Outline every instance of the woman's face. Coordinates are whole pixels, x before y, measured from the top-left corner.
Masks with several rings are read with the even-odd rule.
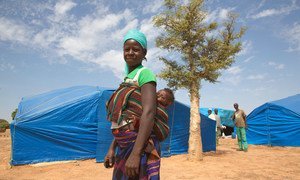
[[[137,41],[130,39],[124,43],[123,51],[123,55],[126,62],[128,66],[134,68],[140,65],[146,54],[146,52],[143,48]]]

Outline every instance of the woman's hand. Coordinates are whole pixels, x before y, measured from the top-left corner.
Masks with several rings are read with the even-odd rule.
[[[114,166],[115,160],[115,154],[114,150],[112,150],[110,149],[106,155],[104,159],[104,165],[106,168],[110,168]]]
[[[141,155],[138,155],[133,153],[132,152],[126,162],[125,167],[125,171],[126,175],[130,177],[134,177],[138,175],[139,173],[140,156]]]
[[[116,139],[113,139],[108,151],[104,159],[104,165],[106,168],[110,168],[114,166],[115,160],[115,151],[117,144],[115,140]]]

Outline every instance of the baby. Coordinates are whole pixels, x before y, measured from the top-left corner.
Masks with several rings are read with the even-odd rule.
[[[172,90],[168,88],[166,88],[159,90],[157,93],[157,102],[165,108],[166,108],[174,102],[174,95]]]
[[[139,128],[140,122],[139,122],[143,112],[141,104],[141,94],[139,89],[137,89],[133,86],[128,86],[125,84],[118,89],[111,97],[107,104],[108,120],[112,121],[111,129],[116,132],[130,130],[138,130]],[[154,123],[153,132],[157,135],[158,139],[162,141],[167,137],[169,133],[167,107],[174,102],[174,95],[171,89],[165,88],[158,91],[156,100],[157,100],[156,114],[154,118]],[[118,98],[123,102],[121,103],[115,104],[115,102],[120,102],[115,99]],[[112,116],[112,114],[117,115],[119,116]]]
[[[166,113],[167,109],[166,108],[171,105],[174,101],[174,94],[172,90],[168,88],[163,88],[165,89],[160,89],[157,93],[157,114],[162,111],[159,109],[163,109]],[[131,128],[128,128],[132,130],[134,129],[138,129],[139,125],[140,115],[139,116],[133,115],[128,118],[129,121],[133,122],[129,127]],[[166,119],[167,121],[168,117],[166,114]]]

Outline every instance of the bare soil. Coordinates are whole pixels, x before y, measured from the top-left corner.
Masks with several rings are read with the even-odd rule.
[[[228,179],[234,180],[245,179],[253,179],[257,180],[264,179],[276,179],[280,180],[285,179],[300,179],[300,147],[275,147],[259,146],[249,145],[249,152],[236,151],[237,145],[236,139],[220,139],[220,144],[217,148],[217,152],[212,152],[204,153],[203,161],[195,162],[191,162],[187,160],[187,155],[178,155],[166,158],[162,158],[161,177],[162,180],[187,179]],[[104,180],[111,179],[112,169],[108,169],[104,168],[103,163],[96,163],[94,159],[79,161],[48,163],[42,163],[34,165],[9,166],[11,143],[9,132],[5,133],[0,133],[0,180],[30,180],[41,179],[45,180],[50,179],[60,180],[79,179],[92,179]]]

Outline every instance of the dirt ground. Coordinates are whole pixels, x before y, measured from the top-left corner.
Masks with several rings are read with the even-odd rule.
[[[187,155],[178,155],[166,158],[162,158],[161,176],[161,180],[187,179],[231,179],[235,180],[242,179],[253,179],[257,180],[264,179],[276,179],[280,180],[285,179],[300,179],[300,148],[292,147],[270,147],[249,145],[249,152],[244,152],[236,151],[237,145],[236,139],[231,139],[220,139],[220,144],[215,152],[204,153],[203,161],[197,162],[191,162],[187,160]],[[7,132],[5,136],[2,132],[0,135],[0,180],[18,180],[53,179],[57,180],[82,179],[92,179],[104,180],[111,179],[112,169],[105,169],[102,163],[96,163],[94,159],[79,161],[62,162],[54,164],[43,164],[16,166],[10,167],[9,163],[10,157],[10,137]]]

